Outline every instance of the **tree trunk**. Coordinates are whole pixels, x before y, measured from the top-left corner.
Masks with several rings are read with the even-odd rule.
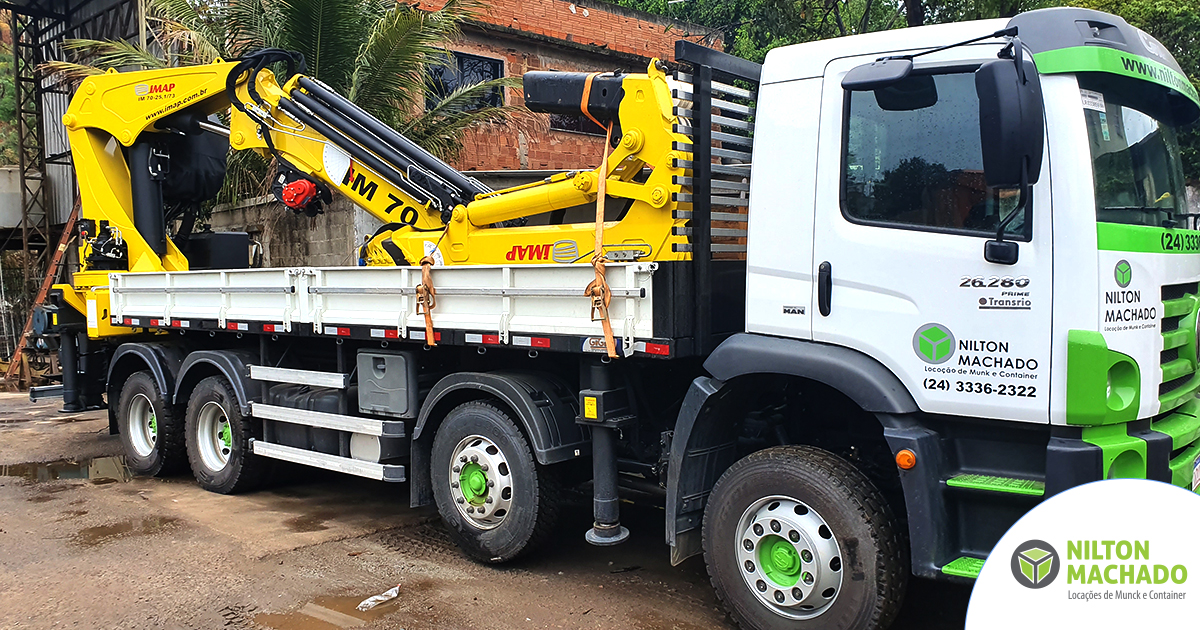
[[[907,25],[911,27],[916,26],[923,26],[925,19],[925,8],[921,0],[904,0],[906,15]]]

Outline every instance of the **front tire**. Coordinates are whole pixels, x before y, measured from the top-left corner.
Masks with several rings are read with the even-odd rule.
[[[526,438],[506,412],[488,402],[474,401],[459,406],[448,414],[437,431],[432,448],[431,475],[435,499],[441,516],[455,542],[470,556],[482,562],[499,563],[510,561],[536,548],[552,531],[558,512],[558,486],[550,475],[539,474],[544,470],[536,463]]]
[[[173,409],[167,402],[150,372],[141,371],[133,374],[126,380],[120,392],[117,413],[120,438],[126,454],[126,463],[134,474],[160,477],[180,472],[185,468],[186,456],[184,444],[184,429],[182,420],[176,417]]]
[[[766,629],[837,628],[851,630],[874,630],[888,627],[901,607],[908,574],[893,516],[881,494],[861,472],[844,460],[824,450],[806,446],[782,446],[753,453],[732,465],[715,485],[704,515],[703,542],[705,559],[714,588],[731,616],[743,628]]]
[[[266,461],[252,453],[250,439],[257,437],[256,421],[250,417],[243,416],[232,388],[224,377],[214,375],[199,382],[192,393],[185,416],[187,451],[193,472],[199,484],[207,490],[223,494],[242,492],[256,487],[264,477]]]

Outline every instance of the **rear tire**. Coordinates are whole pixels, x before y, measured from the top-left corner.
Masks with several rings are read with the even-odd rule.
[[[252,454],[250,439],[258,437],[257,420],[242,414],[232,387],[224,377],[214,376],[200,381],[193,391],[186,412],[186,437],[188,457],[195,477],[200,485],[207,490],[224,494],[248,491],[261,483],[266,473],[266,459]]]
[[[448,414],[437,431],[432,448],[431,475],[435,499],[441,516],[455,542],[472,558],[487,563],[501,563],[515,559],[535,549],[552,531],[558,515],[559,484],[535,460],[525,436],[506,412],[488,402],[474,401],[459,406]]]
[[[836,628],[850,630],[875,630],[889,627],[902,605],[908,573],[891,511],[881,494],[861,472],[844,460],[824,450],[806,446],[782,446],[753,453],[732,465],[715,485],[705,511],[703,527],[704,555],[712,583],[730,615],[743,628],[760,630],[777,629]]]
[[[120,392],[117,413],[120,438],[126,454],[126,463],[134,474],[160,477],[182,472],[186,467],[183,420],[175,417],[174,410],[167,402],[157,383],[149,371],[141,371],[133,374],[126,380]]]

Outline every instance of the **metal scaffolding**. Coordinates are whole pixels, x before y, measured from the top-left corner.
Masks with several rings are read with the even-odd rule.
[[[42,77],[41,67],[46,61],[63,60],[63,41],[70,38],[127,40],[138,38],[144,27],[144,0],[0,0],[0,8],[10,12],[14,81],[15,128],[17,135],[17,157],[20,180],[20,221],[15,227],[0,230],[0,252],[21,251],[22,271],[18,275],[10,268],[6,278],[0,274],[0,290],[3,294],[0,317],[7,325],[0,327],[6,334],[0,346],[10,353],[17,334],[28,313],[39,285],[46,274],[51,252],[70,213],[77,191],[65,129],[60,122],[69,102],[72,87],[65,80]]]

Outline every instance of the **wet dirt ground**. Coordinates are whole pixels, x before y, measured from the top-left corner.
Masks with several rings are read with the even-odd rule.
[[[0,629],[55,628],[275,629],[280,630],[486,628],[599,628],[650,630],[732,628],[713,595],[700,557],[671,568],[663,537],[662,511],[654,506],[624,505],[623,520],[634,534],[628,544],[604,549],[587,546],[582,535],[590,524],[590,505],[584,496],[568,510],[557,536],[543,552],[513,565],[487,568],[464,558],[450,542],[432,509],[409,510],[407,487],[317,471],[298,471],[262,491],[226,497],[200,490],[188,476],[162,480],[131,477],[123,466],[118,438],[107,434],[106,411],[63,416],[55,399],[32,404],[24,394],[0,394]],[[970,589],[914,579],[896,629],[961,628]],[[365,613],[354,609],[361,600],[399,585],[399,596]]]

